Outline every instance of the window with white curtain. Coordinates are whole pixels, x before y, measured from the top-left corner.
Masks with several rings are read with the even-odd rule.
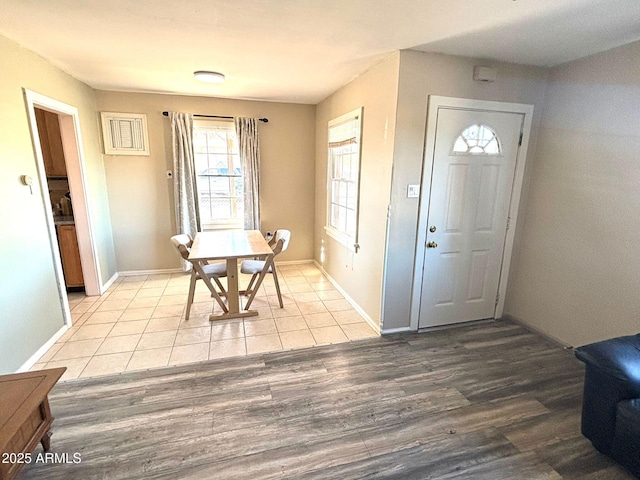
[[[358,247],[359,182],[360,174],[362,115],[363,111],[362,107],[331,120],[328,125],[328,195],[327,218],[325,229],[328,235],[357,252]]]
[[[238,228],[243,228],[244,221],[243,204],[243,178],[242,165],[239,157],[238,142],[233,121],[215,120],[195,120],[193,136],[195,171],[196,171],[199,209],[201,223],[203,230]]]

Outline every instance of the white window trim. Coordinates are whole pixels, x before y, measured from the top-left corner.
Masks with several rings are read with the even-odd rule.
[[[360,193],[361,164],[362,156],[363,117],[363,106],[337,117],[328,122],[327,138],[327,180],[326,189],[327,193],[326,206],[326,216],[324,229],[327,235],[346,247],[349,250],[357,253],[360,247],[358,243],[359,227]],[[354,118],[359,118],[359,137],[357,140],[358,146],[358,170],[357,189],[356,208],[355,231],[355,235],[349,235],[344,232],[332,227],[330,223],[332,190],[331,183],[332,178],[331,165],[329,159],[328,132],[331,127],[345,122]]]
[[[205,221],[201,221],[201,227],[202,231],[227,230],[243,230],[244,226],[239,223],[219,222]]]

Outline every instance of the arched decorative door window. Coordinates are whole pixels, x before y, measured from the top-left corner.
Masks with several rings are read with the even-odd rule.
[[[465,128],[462,132],[456,139],[453,146],[453,153],[457,154],[501,155],[500,143],[496,134],[492,128],[486,125],[473,124]]]

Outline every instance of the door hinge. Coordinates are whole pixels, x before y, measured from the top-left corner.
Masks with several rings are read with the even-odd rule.
[[[520,132],[519,141],[518,145],[520,146],[522,145],[523,137],[523,132]]]
[[[509,230],[511,221],[511,217],[509,216],[507,219],[506,231],[507,230]]]
[[[496,295],[495,305],[497,306],[499,302],[500,297],[500,293],[498,292]]]

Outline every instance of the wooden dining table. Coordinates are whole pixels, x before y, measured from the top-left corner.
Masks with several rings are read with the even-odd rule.
[[[273,251],[259,230],[222,230],[197,233],[190,250],[188,259],[212,292],[213,297],[222,309],[222,313],[214,313],[210,314],[210,320],[215,320],[244,317],[258,315],[258,312],[249,308],[261,283],[273,262]],[[245,258],[257,258],[265,260],[265,267],[258,278],[256,286],[252,290],[243,309],[241,303],[238,276],[238,261]],[[226,294],[220,295],[204,272],[202,267],[207,261],[226,260],[227,282],[227,289]],[[222,296],[227,298],[226,304]]]

